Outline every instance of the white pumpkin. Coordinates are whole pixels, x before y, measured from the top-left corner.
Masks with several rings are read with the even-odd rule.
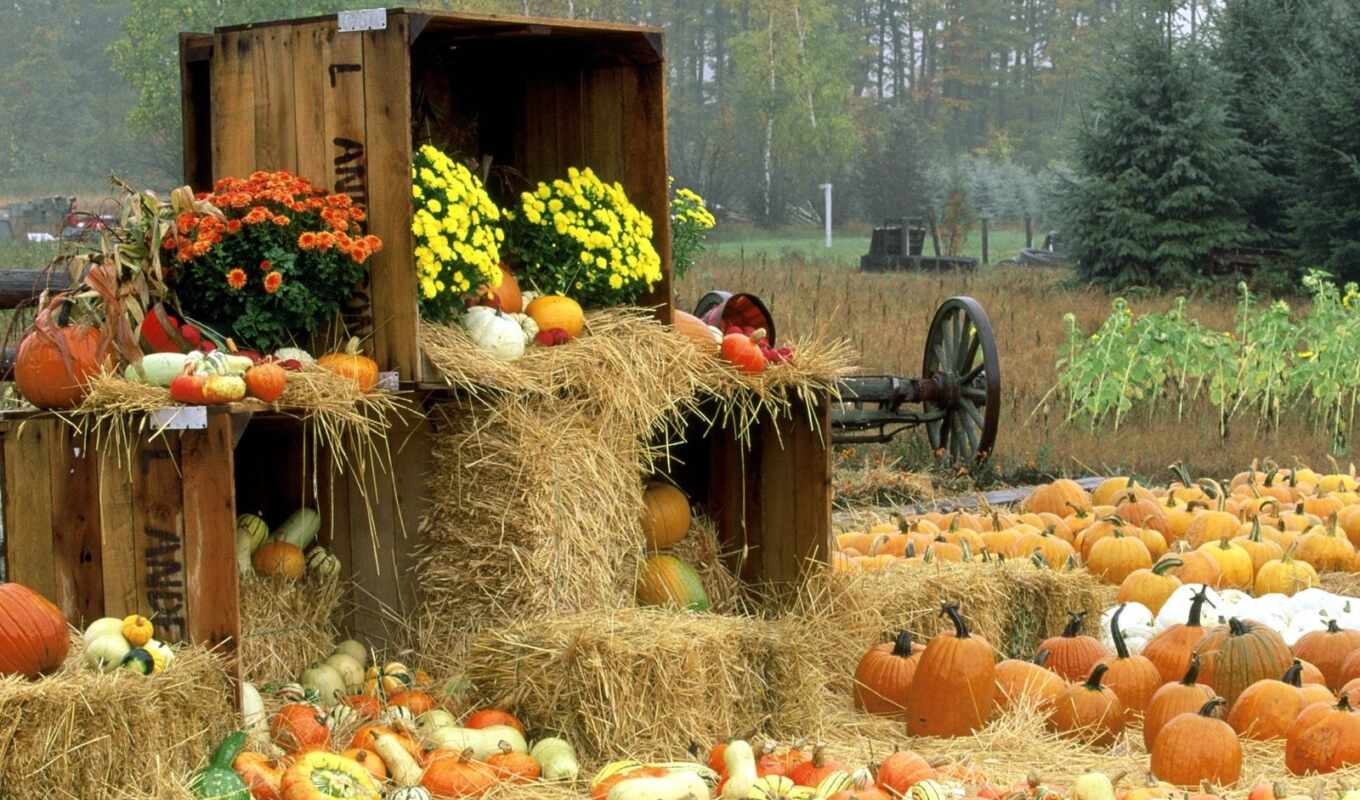
[[[1151,626],[1121,626],[1121,631],[1125,640],[1125,644],[1131,655],[1138,655],[1142,653],[1151,639],[1155,637],[1157,633],[1156,629]],[[1109,645],[1113,649],[1113,642]]]
[[[1187,621],[1193,597],[1204,586],[1200,584],[1188,584],[1177,588],[1167,600],[1156,616],[1156,627],[1159,631],[1176,624],[1183,624]],[[1206,592],[1207,601],[1202,611],[1202,619],[1206,625],[1211,613],[1221,604],[1222,598],[1216,590],[1208,588]]]
[[[505,315],[513,320],[521,327],[526,343],[532,342],[540,330],[536,321],[531,317],[526,314],[520,313],[511,313]]]
[[[110,633],[118,633],[121,637],[122,619],[110,617],[105,617],[96,620],[87,627],[82,636],[84,643],[87,644]]]
[[[463,319],[463,323],[474,343],[497,359],[504,361],[513,361],[523,355],[526,343],[523,330],[519,324],[496,309],[486,306],[475,306],[467,311]]]
[[[1239,603],[1236,607],[1241,618],[1252,620],[1268,626],[1278,632],[1282,631],[1288,627],[1292,614],[1289,604],[1289,598],[1281,594],[1270,594]]]
[[[353,639],[343,641],[335,646],[334,653],[344,654],[355,660],[363,667],[367,667],[368,657],[368,649],[361,643]]]
[[[332,708],[345,696],[346,686],[344,679],[336,668],[323,662],[314,665],[303,672],[299,682],[304,688],[313,690],[318,695],[318,704],[326,709]]]
[[[332,667],[338,672],[344,683],[347,690],[354,691],[362,687],[365,677],[364,669],[361,663],[346,653],[335,652],[322,663]]]
[[[242,714],[245,728],[253,732],[260,731],[267,731],[267,715],[261,695],[254,685],[248,682],[240,683],[241,706]]]
[[[1124,609],[1119,619],[1120,629],[1132,651],[1133,644],[1128,641],[1131,631],[1144,629],[1151,630],[1155,620],[1151,611],[1141,603],[1130,602],[1123,604]],[[1105,610],[1102,614],[1100,624],[1100,640],[1105,646],[1107,650],[1113,651],[1114,647],[1111,629],[1112,618],[1121,606],[1115,605]]]
[[[1290,606],[1294,616],[1311,612],[1315,614],[1323,612],[1339,613],[1346,602],[1343,599],[1325,590],[1314,587],[1298,592],[1290,598]]]
[[[132,648],[121,633],[107,633],[94,639],[86,644],[84,656],[87,665],[102,672],[110,671],[119,667]]]
[[[273,354],[275,358],[281,361],[293,360],[304,366],[314,365],[315,361],[314,357],[309,353],[303,349],[292,347],[287,347],[276,350]]]

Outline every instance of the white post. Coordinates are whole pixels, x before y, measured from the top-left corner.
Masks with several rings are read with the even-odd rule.
[[[832,247],[832,195],[833,185],[830,183],[825,183],[820,185],[824,192],[825,204],[825,211],[824,215],[825,223],[825,247],[829,249]]]

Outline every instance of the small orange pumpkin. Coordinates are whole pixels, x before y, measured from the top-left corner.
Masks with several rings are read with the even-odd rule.
[[[502,725],[511,727],[523,734],[525,730],[523,723],[515,716],[503,710],[492,708],[475,710],[465,721],[464,726],[468,728],[479,729],[497,725]]]
[[[690,528],[691,518],[689,500],[682,491],[671,484],[659,481],[648,483],[643,495],[643,511],[641,524],[644,536],[650,548],[657,550],[674,545],[686,536]]]
[[[388,706],[400,706],[408,708],[414,716],[419,716],[435,708],[437,704],[433,696],[423,690],[405,690],[388,695]]]
[[[291,753],[320,749],[325,749],[329,743],[330,737],[324,716],[316,707],[306,703],[292,703],[282,707],[273,718],[270,729],[273,740],[278,746]]]
[[[282,577],[294,580],[302,578],[305,570],[305,557],[301,549],[290,543],[279,540],[273,540],[261,545],[252,556],[252,563],[257,573],[267,577]]]
[[[437,750],[430,754],[429,761],[421,781],[422,785],[438,796],[451,798],[480,797],[499,781],[496,774],[488,765],[472,760],[472,749],[460,753],[444,750]]]
[[[513,273],[507,265],[500,264],[501,282],[495,287],[486,287],[485,295],[479,304],[496,306],[504,313],[520,313],[523,309],[522,293],[516,278]]]
[[[560,329],[573,339],[579,337],[584,329],[584,316],[581,306],[573,299],[559,295],[545,295],[536,298],[531,302],[525,311],[538,325],[541,331]]]
[[[342,752],[341,755],[352,760],[366,769],[375,780],[381,782],[387,778],[388,772],[386,764],[378,754],[369,750],[352,748]]]
[[[501,752],[491,755],[485,762],[493,771],[498,779],[512,783],[527,784],[538,780],[541,774],[541,768],[535,759],[528,754],[515,752],[508,743],[500,742]]]
[[[1061,635],[1047,639],[1040,644],[1037,655],[1045,658],[1047,668],[1069,681],[1080,680],[1089,675],[1093,666],[1109,653],[1097,639],[1080,633],[1086,616],[1086,612],[1069,612],[1069,621]]]
[[[854,698],[856,707],[870,714],[889,717],[906,721],[906,697],[924,646],[914,643],[910,631],[903,630],[892,642],[874,645],[861,658],[854,675]]]
[[[278,761],[256,752],[241,752],[231,766],[247,785],[252,800],[280,800],[285,767]]]
[[[360,390],[366,392],[376,385],[378,378],[378,365],[374,360],[360,353],[360,339],[352,336],[343,352],[337,352],[324,355],[317,361],[320,366],[336,374],[354,381]]]
[[[285,390],[287,381],[287,372],[277,364],[269,362],[250,367],[246,372],[244,377],[249,395],[264,402],[271,403],[279,399]]]
[[[1110,689],[1100,684],[1109,667],[1105,664],[1096,664],[1085,682],[1071,684],[1057,699],[1048,720],[1048,727],[1061,735],[1079,737],[1096,744],[1108,745],[1114,741],[1125,725],[1125,711],[1117,695]]]
[[[58,326],[55,317],[66,301],[62,296],[50,298],[36,316],[32,331],[20,342],[13,368],[14,380],[21,395],[36,407],[48,409],[71,408],[79,404],[86,394],[86,382],[98,374],[107,359],[108,348],[95,328],[87,326]]]

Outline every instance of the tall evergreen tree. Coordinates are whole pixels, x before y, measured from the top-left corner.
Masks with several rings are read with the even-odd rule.
[[[1256,170],[1236,130],[1231,127],[1217,76],[1193,45],[1177,44],[1153,21],[1135,21],[1099,78],[1097,93],[1077,134],[1073,178],[1063,196],[1064,230],[1080,275],[1087,279],[1118,285],[1164,285],[1192,283],[1200,279],[1212,249],[1243,245],[1253,240],[1236,191],[1256,180]]]
[[[1259,183],[1239,195],[1251,223],[1271,245],[1288,246],[1291,240],[1287,216],[1293,167],[1292,146],[1283,127],[1279,124],[1280,96],[1302,43],[1307,0],[1228,0],[1219,17],[1215,61],[1227,77],[1230,121],[1238,128],[1251,156],[1261,167]]]
[[[1348,280],[1360,280],[1360,123],[1356,122],[1360,104],[1360,13],[1352,3],[1323,0],[1316,8],[1308,26],[1310,47],[1293,71],[1280,104],[1279,120],[1287,132],[1292,149],[1295,186],[1288,216],[1299,244],[1299,254],[1308,266],[1321,266]]]
[[[907,103],[884,111],[869,120],[865,127],[863,154],[858,162],[856,180],[864,213],[872,222],[903,217],[914,218],[923,216],[929,199],[929,184],[927,170],[932,149],[928,131],[915,104]]]

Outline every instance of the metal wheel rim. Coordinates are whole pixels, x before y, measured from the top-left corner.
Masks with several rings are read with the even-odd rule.
[[[960,296],[948,299],[938,308],[930,326],[923,358],[922,378],[942,377],[958,382],[968,378],[956,403],[924,403],[927,412],[940,412],[942,419],[926,423],[927,435],[933,452],[956,463],[969,460],[980,462],[988,458],[994,447],[1000,412],[1001,371],[990,320],[979,303],[970,297]]]

